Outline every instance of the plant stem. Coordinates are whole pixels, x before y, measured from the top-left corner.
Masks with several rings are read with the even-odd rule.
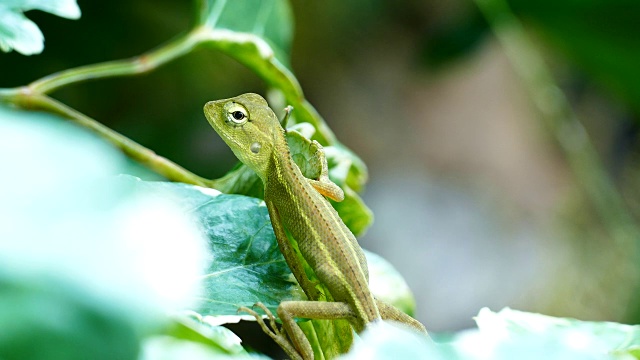
[[[28,109],[39,109],[58,113],[108,140],[123,151],[128,156],[173,181],[212,187],[224,186],[224,179],[214,180],[203,179],[162,157],[157,156],[154,152],[112,130],[81,113],[47,96],[52,91],[81,82],[110,77],[136,75],[151,71],[162,65],[188,53],[201,44],[209,44],[239,61],[258,73],[263,79],[272,85],[287,90],[286,94],[298,109],[300,116],[317,127],[319,140],[328,144],[338,144],[334,134],[310,103],[305,100],[295,77],[275,59],[262,59],[266,62],[258,65],[233,52],[236,48],[222,45],[229,42],[227,31],[217,33],[216,29],[200,26],[169,42],[140,56],[129,59],[112,61],[70,69],[55,73],[35,81],[27,86],[10,89],[0,89],[0,101],[16,105]],[[274,73],[268,73],[267,68]]]
[[[170,180],[206,187],[215,187],[216,182],[198,176],[192,173],[171,161],[157,154],[151,150],[114,131],[91,118],[45,95],[34,95],[15,100],[20,107],[38,110],[43,110],[60,115],[89,130],[101,137],[110,142],[129,157]]]
[[[28,88],[32,93],[47,94],[68,85],[90,80],[110,77],[134,75],[151,71],[164,64],[190,52],[193,48],[199,44],[199,33],[203,30],[200,28],[196,28],[190,32],[183,35],[156,49],[139,56],[129,59],[112,61],[79,67],[52,74],[31,83]]]

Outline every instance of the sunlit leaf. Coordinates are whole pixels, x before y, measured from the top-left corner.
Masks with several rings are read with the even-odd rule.
[[[520,357],[524,354],[528,354],[529,358],[539,357],[570,359],[586,359],[599,358],[622,359],[631,357],[640,347],[640,327],[608,322],[591,322],[565,318],[559,318],[538,314],[517,311],[506,308],[497,313],[492,312],[485,308],[480,311],[476,319],[483,342],[491,349],[492,345],[496,355],[501,359]]]
[[[172,321],[162,334],[177,339],[201,344],[209,348],[209,350],[218,354],[223,354],[243,356],[247,355],[247,351],[241,346],[241,339],[230,330],[220,325],[213,325],[203,320],[202,316],[194,312],[183,312],[172,316]]]
[[[26,17],[23,12],[31,10],[41,10],[62,17],[70,19],[78,19],[80,16],[80,10],[75,0],[8,0],[0,3],[0,49],[6,53],[14,49],[19,52],[25,55],[29,55],[41,53],[44,47],[44,37],[37,25]]]
[[[288,1],[282,0],[201,0],[200,23],[204,26],[215,29],[224,29],[239,33],[253,34],[265,40],[278,54],[280,61],[287,62],[290,49],[293,30],[293,20]]]

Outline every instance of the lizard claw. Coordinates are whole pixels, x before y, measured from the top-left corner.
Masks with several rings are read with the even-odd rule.
[[[285,333],[281,328],[277,326],[276,319],[272,312],[262,303],[258,302],[253,305],[252,308],[257,307],[264,311],[269,319],[270,329],[265,322],[262,315],[251,309],[243,306],[238,308],[238,312],[245,312],[253,316],[263,331],[270,337],[293,359],[298,360],[302,360],[301,356],[290,341]]]
[[[269,324],[271,328],[267,325],[263,318],[263,316],[252,309],[243,306],[238,308],[238,312],[245,312],[253,316],[256,320],[258,324],[266,334],[268,334],[274,341],[278,342],[277,338],[285,336],[277,325],[275,317],[271,311],[262,303],[258,302],[253,305],[252,308],[257,307],[264,311],[267,316],[269,320]]]

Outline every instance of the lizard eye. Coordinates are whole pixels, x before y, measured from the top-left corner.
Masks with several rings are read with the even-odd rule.
[[[248,115],[247,111],[244,107],[237,103],[233,103],[227,110],[227,117],[230,122],[237,124],[245,124],[248,120]]]
[[[239,121],[244,119],[245,118],[245,114],[240,111],[235,111],[230,115],[232,115],[234,119]]]

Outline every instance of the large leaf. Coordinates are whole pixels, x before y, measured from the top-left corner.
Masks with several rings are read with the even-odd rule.
[[[138,351],[138,341],[135,330],[127,319],[104,308],[76,288],[66,286],[57,279],[43,275],[41,279],[6,277],[0,276],[0,323],[2,327],[0,334],[0,359],[84,359],[89,358],[98,360],[123,359],[135,359]]]
[[[293,20],[288,1],[281,0],[202,0],[199,23],[209,28],[229,30],[238,33],[253,34],[265,40],[274,51],[281,62],[287,63],[291,44],[293,29]]]
[[[131,187],[116,180],[113,175],[129,169],[123,155],[99,139],[54,116],[16,111],[0,106],[0,161],[3,175],[0,179],[0,304],[0,359],[133,359],[137,355],[139,338],[164,319],[166,311],[187,306],[193,297],[188,284],[196,285],[204,261],[200,238],[192,222],[165,200],[132,193]]]
[[[204,303],[199,312],[205,315],[235,315],[239,306],[250,306],[259,301],[264,303],[274,311],[280,301],[290,299],[305,299],[303,294],[279,250],[271,224],[266,206],[262,200],[246,196],[222,194],[218,191],[185,184],[162,182],[145,182],[129,177],[142,191],[149,191],[173,200],[180,211],[193,214],[197,220],[203,234],[208,240],[211,263],[203,279],[205,290]],[[369,252],[365,252],[368,259],[374,293],[388,302],[410,313],[413,309],[412,295],[403,279],[391,265],[379,256]],[[390,289],[400,289],[393,295],[389,294]]]
[[[305,300],[304,296],[279,251],[266,208],[262,201],[255,198],[237,195],[225,195],[213,190],[182,184],[159,182],[137,182],[138,186],[175,200],[181,211],[194,214],[198,220],[202,231],[208,239],[212,261],[211,265],[203,279],[204,293],[202,304],[196,309],[200,314],[218,317],[215,322],[237,321],[237,309],[240,305],[249,307],[257,302],[262,302],[274,312],[282,300]],[[370,268],[372,290],[376,296],[409,313],[413,311],[413,297],[404,281],[390,264],[374,254],[366,253]],[[313,321],[301,325],[307,334],[311,334],[314,351],[323,350],[317,356],[335,356],[349,347],[352,332],[347,322]],[[327,341],[316,343],[317,339],[332,339]],[[332,301],[329,294],[327,300]]]
[[[201,304],[196,310],[202,315],[236,315],[240,306],[250,307],[257,302],[261,302],[274,311],[282,300],[301,300],[305,298],[279,250],[269,218],[268,211],[262,200],[246,196],[221,194],[217,191],[184,184],[157,182],[138,182],[139,186],[174,199],[183,211],[195,215],[203,234],[207,238],[211,262],[202,279],[204,292]]]
[[[80,10],[75,0],[5,0],[0,3],[0,49],[6,53],[14,49],[19,52],[25,55],[40,54],[44,47],[44,36],[36,24],[24,16],[23,12],[30,10],[39,10],[48,12],[69,19],[78,19],[80,16]]]
[[[144,340],[141,359],[156,360],[164,359],[169,360],[194,359],[267,359],[267,357],[249,353],[240,345],[241,339],[228,329],[222,326],[215,326],[203,321],[199,315],[194,313],[184,313],[174,316],[173,321],[162,334]]]
[[[442,342],[437,342],[401,327],[383,323],[371,325],[362,335],[361,339],[344,359],[357,359],[361,358],[374,359],[403,358],[438,360],[481,360],[542,359],[577,360],[614,359],[626,359],[631,360],[640,358],[640,327],[606,322],[588,322],[548,316],[505,309],[497,313],[482,309],[476,319],[478,326],[478,330],[468,330],[458,333]]]

